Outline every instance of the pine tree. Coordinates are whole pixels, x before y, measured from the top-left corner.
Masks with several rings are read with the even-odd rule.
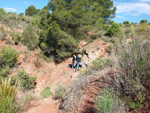
[[[41,9],[36,9],[35,6],[31,5],[25,10],[25,15],[28,16],[33,16],[38,14],[40,10]]]
[[[93,26],[96,24],[101,24],[105,23],[115,16],[116,7],[113,7],[113,1],[109,0],[50,0],[50,1],[48,4],[49,9],[51,13],[50,15],[51,15],[48,20],[50,26],[46,32],[43,32],[42,30],[41,36],[44,36],[44,39],[42,39],[44,43],[44,44],[41,45],[47,45],[48,51],[50,52],[54,52],[54,54],[62,54],[62,51],[65,51],[67,54],[68,55],[77,50],[77,46],[76,43],[84,33],[85,32],[82,28],[86,27],[87,26]],[[70,48],[74,48],[75,49],[70,49]],[[75,44],[72,43],[74,42]]]

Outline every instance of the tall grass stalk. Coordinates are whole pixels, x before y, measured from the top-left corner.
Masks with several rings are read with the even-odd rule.
[[[18,107],[15,100],[16,95],[18,91],[18,81],[15,82],[15,85],[12,86],[11,83],[11,78],[6,79],[0,78],[0,113],[16,113],[18,109]]]

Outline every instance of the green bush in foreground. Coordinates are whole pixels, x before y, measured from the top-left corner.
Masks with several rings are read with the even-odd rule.
[[[111,112],[113,109],[115,101],[115,95],[112,93],[108,91],[104,90],[104,91],[102,95],[98,95],[96,98],[96,103],[95,103],[97,107],[98,112],[100,113],[104,113]]]
[[[18,82],[17,80],[15,83],[16,84],[12,86],[11,83],[11,78],[7,79],[0,79],[0,113],[17,113],[19,106],[16,102],[15,99],[16,95],[18,91],[18,86],[17,88]]]
[[[41,95],[44,99],[45,98],[52,96],[53,94],[48,86],[41,92],[40,96]]]
[[[12,81],[13,84],[15,80],[16,81],[18,77],[18,80],[20,80],[21,86],[21,88],[23,91],[28,90],[34,89],[35,87],[34,83],[36,79],[36,77],[30,77],[28,73],[25,71],[19,71],[17,75],[15,75]]]

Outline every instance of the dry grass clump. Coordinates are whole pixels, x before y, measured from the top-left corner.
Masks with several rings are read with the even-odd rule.
[[[122,50],[122,52],[118,53],[120,57],[118,57],[119,59],[119,66],[118,70],[120,70],[119,73],[114,73],[113,78],[107,77],[106,76],[105,81],[107,81],[107,87],[106,87],[109,91],[113,92],[124,102],[125,102],[126,109],[127,111],[144,109],[145,110],[144,106],[148,106],[150,105],[146,105],[148,99],[150,84],[149,85],[150,77],[150,71],[149,73],[150,67],[150,40],[148,39],[140,39],[130,43],[130,44],[120,50]]]
[[[98,72],[93,70],[92,71],[92,75],[91,73],[87,73],[87,75],[86,76],[82,75],[79,75],[77,79],[74,81],[73,81],[71,85],[66,92],[66,96],[64,97],[63,102],[60,107],[61,111],[65,113],[72,110],[76,108],[78,104],[82,99],[84,94],[85,94],[85,90],[89,87],[88,86],[92,81],[101,77],[107,73],[108,73],[109,69],[105,68],[107,69],[104,69]]]
[[[19,105],[16,101],[16,95],[18,91],[18,84],[19,84],[17,80],[15,83],[16,84],[12,86],[11,83],[11,78],[5,79],[0,78],[0,112],[3,113],[16,113],[18,111],[19,107]]]

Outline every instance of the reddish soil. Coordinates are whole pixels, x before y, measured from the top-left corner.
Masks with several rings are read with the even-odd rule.
[[[21,64],[17,67],[12,69],[12,74],[11,76],[15,75],[19,70],[24,70],[29,73],[30,76],[37,76],[37,83],[36,88],[34,92],[35,92],[33,96],[35,96],[39,98],[40,100],[37,101],[37,100],[30,102],[29,106],[24,113],[58,113],[59,111],[59,106],[60,102],[51,98],[45,99],[40,99],[40,93],[48,86],[49,86],[54,95],[54,93],[58,83],[64,86],[64,87],[68,87],[71,81],[75,79],[78,76],[79,72],[75,72],[75,70],[70,68],[68,68],[68,64],[71,64],[71,58],[66,59],[66,60],[56,66],[54,62],[48,63],[41,59],[41,66],[36,68],[35,61],[37,58],[37,56],[34,51],[31,51],[27,50],[27,47],[20,44],[18,45],[12,45],[13,48],[20,52],[18,63]],[[83,47],[85,49],[86,49],[89,55],[89,59],[88,60],[87,56],[83,56],[83,63],[87,64],[99,57],[101,55],[105,56],[103,57],[107,57],[110,55],[106,54],[106,51],[108,44],[104,43],[102,40],[98,39]],[[7,46],[4,41],[0,41],[0,48],[6,46]],[[81,46],[85,45],[86,43],[85,41]],[[10,38],[10,36],[7,37]],[[91,90],[92,89],[88,90],[91,91]]]

